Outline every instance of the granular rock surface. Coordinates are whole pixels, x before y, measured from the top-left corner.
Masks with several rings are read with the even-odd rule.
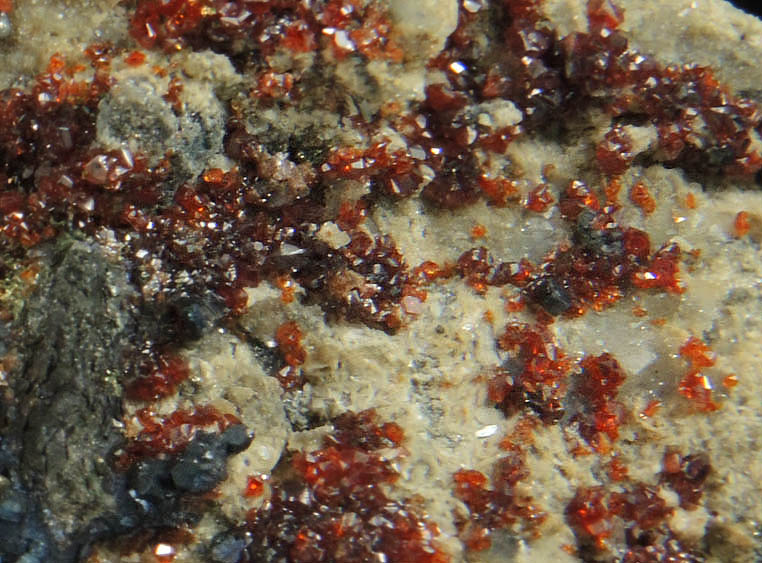
[[[420,0],[0,0],[0,457],[0,562],[362,562],[752,562],[761,561],[762,319],[762,78],[762,23],[721,0]]]

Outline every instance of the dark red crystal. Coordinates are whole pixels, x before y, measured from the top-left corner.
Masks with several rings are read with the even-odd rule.
[[[396,481],[398,474],[391,462],[378,451],[382,448],[396,447],[404,437],[401,429],[391,423],[379,424],[374,410],[357,413],[346,413],[333,420],[334,432],[326,437],[323,447],[319,450],[298,453],[293,459],[291,477],[271,480],[272,496],[262,508],[251,513],[246,528],[252,541],[247,550],[256,558],[264,555],[271,560],[285,559],[296,562],[352,562],[383,558],[388,561],[420,561],[426,563],[447,563],[451,558],[436,546],[437,526],[422,517],[413,503],[395,501],[387,498],[384,487]]]
[[[661,474],[661,480],[670,486],[680,496],[680,506],[687,510],[695,510],[698,506],[704,491],[705,484],[712,470],[708,457],[705,453],[690,454],[683,457],[676,449],[669,449],[664,453],[663,464],[663,470]]]

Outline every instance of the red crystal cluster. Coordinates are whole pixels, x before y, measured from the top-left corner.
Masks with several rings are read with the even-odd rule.
[[[642,210],[644,214],[648,215],[654,212],[656,207],[656,201],[650,193],[647,186],[641,181],[639,181],[634,184],[630,190],[629,196],[631,201]]]
[[[178,385],[184,381],[191,375],[186,361],[181,357],[174,355],[165,355],[159,354],[155,361],[153,358],[145,362],[141,366],[146,373],[141,373],[127,385],[125,393],[128,398],[147,402],[167,397],[175,393]]]
[[[358,0],[329,0],[311,3],[294,0],[240,0],[232,2],[228,0],[139,0],[130,23],[130,33],[143,47],[150,48],[159,47],[170,52],[188,47],[197,48],[211,47],[224,52],[239,48],[241,42],[265,55],[270,55],[280,48],[299,53],[317,50],[323,42],[329,44],[334,56],[340,59],[355,52],[371,59],[401,60],[402,52],[389,36],[391,29],[390,22],[381,2],[362,2]]]
[[[597,164],[602,173],[608,176],[617,176],[621,175],[628,169],[634,158],[632,151],[632,141],[622,126],[617,125],[608,131],[605,135],[603,140],[597,145],[595,155]]]
[[[507,416],[528,412],[547,424],[560,422],[573,363],[555,344],[546,327],[555,315],[605,309],[632,289],[679,292],[680,247],[669,244],[653,252],[646,232],[617,224],[619,181],[636,159],[626,124],[654,126],[659,136],[656,150],[643,156],[688,170],[753,177],[762,164],[750,141],[755,130],[762,132],[762,119],[755,104],[732,96],[705,67],[665,67],[631,49],[618,29],[624,14],[607,0],[588,1],[589,31],[560,39],[540,15],[541,0],[461,1],[458,26],[430,67],[441,79],[425,87],[425,100],[406,109],[389,104],[372,117],[345,111],[343,96],[324,100],[370,139],[365,147],[311,146],[311,139],[289,139],[286,153],[245,130],[246,103],[232,101],[224,151],[234,165],[228,172],[214,168],[174,189],[169,156],[152,167],[141,154],[93,149],[99,102],[110,89],[110,58],[125,53],[110,45],[93,45],[85,51],[91,67],[70,67],[57,55],[29,89],[0,91],[0,249],[14,256],[64,231],[114,237],[148,301],[163,304],[175,295],[218,294],[232,316],[246,310],[246,289],[267,280],[282,288],[284,301],[292,300],[296,284],[333,319],[356,321],[393,333],[420,310],[429,283],[459,275],[479,293],[491,286],[515,285],[538,319],[537,325],[509,323],[496,342],[509,359],[488,378],[488,398]],[[296,454],[290,467],[272,480],[272,497],[247,523],[250,557],[299,561],[448,561],[435,542],[436,528],[411,501],[392,501],[386,491],[399,475],[388,454],[404,441],[402,428],[367,411],[339,416],[320,450]],[[373,0],[136,0],[129,31],[143,48],[214,50],[228,55],[253,85],[247,103],[309,112],[314,75],[276,67],[276,55],[314,53],[325,65],[350,56],[399,64],[406,57],[397,44],[384,3]],[[494,263],[486,246],[470,249],[451,266],[425,262],[412,270],[391,238],[365,228],[364,221],[380,199],[398,200],[418,194],[441,213],[487,199],[492,206],[522,205],[530,213],[561,212],[571,237],[541,263]],[[621,490],[581,489],[567,507],[566,519],[578,534],[580,549],[601,550],[617,530],[624,530],[627,563],[694,560],[663,523],[671,513],[654,487],[634,482]],[[594,158],[603,183],[598,191],[575,179],[556,196],[550,184],[531,185],[506,172],[487,171],[482,164],[494,155],[504,156],[511,141],[532,130],[563,129],[564,118],[591,106],[605,110],[613,125],[594,149]],[[491,531],[521,522],[533,530],[544,517],[515,487],[528,473],[520,446],[497,460],[490,477],[468,468],[454,474],[455,494],[471,510],[471,520],[458,523],[463,540],[472,550],[489,547]],[[585,405],[577,417],[582,435],[598,453],[609,453],[626,415],[616,396],[625,374],[612,356],[584,357],[576,388]],[[146,408],[136,414],[144,429],[127,446],[118,463],[182,450],[198,429],[216,424],[220,430],[238,421],[204,406],[194,412],[178,411],[159,421]],[[190,373],[172,350],[141,345],[135,351],[138,377],[126,387],[130,398],[150,402],[171,395]],[[682,455],[669,451],[660,480],[678,492],[684,509],[699,503],[710,467],[704,454]],[[704,370],[715,362],[705,344],[692,338],[679,351],[690,367],[678,390],[708,412],[717,408]],[[300,367],[306,359],[300,327],[286,322],[275,335],[286,366],[278,375],[285,389],[299,389],[304,382]],[[518,125],[498,126],[478,117],[482,105],[511,101],[524,116]],[[647,215],[657,207],[647,185],[638,181],[628,188],[629,199]],[[369,193],[330,205],[326,194],[343,183],[360,183]],[[329,221],[348,234],[349,244],[335,249],[314,235]],[[173,75],[165,97],[176,113],[182,113],[183,82]],[[626,482],[626,468],[617,457],[607,466],[613,481]],[[391,128],[408,146],[399,149],[380,134],[381,126]],[[136,50],[124,56],[128,66],[144,65],[147,55]],[[738,237],[749,233],[748,215],[739,216],[735,226]],[[246,490],[264,493],[256,477]],[[0,11],[10,11],[10,0],[0,0]]]
[[[305,382],[300,367],[306,359],[306,352],[301,343],[303,334],[297,323],[293,321],[289,321],[279,326],[276,332],[275,339],[277,344],[284,359],[286,366],[279,371],[277,376],[282,386],[285,390],[301,388]]]
[[[353,232],[350,243],[341,250],[341,254],[351,269],[336,273],[334,277],[328,280],[328,310],[330,314],[343,318],[365,320],[366,324],[385,330],[393,331],[401,327],[399,304],[406,291],[413,283],[409,278],[409,270],[403,256],[397,249],[392,238],[387,236],[373,238],[364,232]]]
[[[680,166],[689,171],[714,172],[750,177],[762,168],[762,158],[752,147],[752,133],[760,128],[762,118],[755,104],[748,100],[736,98],[715,78],[710,68],[691,65],[666,67],[628,47],[627,38],[616,29],[622,20],[622,13],[608,0],[593,0],[588,3],[589,33],[575,33],[562,40],[566,63],[566,77],[578,102],[588,100],[602,107],[616,119],[638,119],[655,127],[658,132],[658,148],[656,158],[670,164]],[[616,123],[599,146],[597,156],[601,171],[608,175],[618,175],[625,171],[633,157],[629,152],[629,144]]]
[[[346,204],[337,218],[328,215],[317,199],[299,194],[282,208],[253,186],[270,164],[255,139],[242,133],[233,119],[227,153],[239,163],[239,172],[208,171],[197,185],[184,186],[174,194],[171,206],[156,209],[163,197],[158,187],[170,172],[165,164],[149,171],[139,155],[108,153],[81,154],[92,138],[92,109],[107,87],[108,49],[99,45],[89,50],[97,73],[84,98],[61,90],[61,63],[55,60],[35,93],[7,95],[7,115],[0,136],[15,145],[5,147],[5,154],[14,154],[13,170],[6,170],[10,185],[25,177],[23,145],[55,152],[46,158],[59,168],[37,179],[30,191],[9,190],[0,195],[5,233],[29,246],[53,235],[62,223],[92,232],[101,226],[135,231],[142,236],[131,238],[131,257],[142,256],[136,269],[148,276],[156,260],[179,270],[176,278],[191,277],[198,286],[212,286],[236,312],[245,302],[241,288],[297,270],[294,280],[337,313],[392,331],[402,323],[399,308],[406,281],[405,263],[389,240],[371,242],[362,234],[342,253],[310,240],[311,225],[332,219],[351,231],[367,212],[367,202],[354,220]],[[591,83],[607,82],[607,93],[615,87],[596,74],[586,77],[579,65],[612,45],[620,15],[605,3],[590,4],[591,33],[577,35],[562,45],[540,19],[537,2],[508,2],[495,8],[499,16],[491,20],[483,6],[462,7],[459,26],[433,65],[443,70],[448,81],[428,86],[424,104],[391,122],[409,142],[409,149],[390,152],[385,141],[365,149],[337,148],[303,177],[308,187],[337,179],[359,180],[392,197],[410,196],[425,183],[419,164],[425,164],[436,176],[425,186],[423,196],[440,207],[455,208],[484,195],[500,206],[519,199],[515,181],[481,175],[475,150],[502,152],[520,128],[497,131],[475,121],[466,109],[483,101],[502,98],[516,102],[526,115],[525,129],[545,122],[567,106],[568,72],[580,92],[599,92]],[[299,2],[226,2],[174,0],[170,2],[140,1],[133,18],[132,33],[148,47],[159,45],[169,49],[230,45],[243,36],[259,49],[294,48],[315,42],[328,25],[335,32],[381,25],[364,11],[379,10],[373,3],[327,2],[310,8]],[[649,260],[644,234],[627,229],[622,234],[626,248],[615,257],[598,257],[576,245],[560,252],[539,271],[526,293],[531,300],[573,313],[590,304],[599,309],[617,298],[628,285],[677,291],[678,248],[662,249]],[[598,159],[608,175],[622,173],[607,163],[617,154],[629,155],[629,140],[618,125],[599,148]],[[527,209],[541,212],[553,203],[548,189],[540,185],[526,194]],[[487,26],[512,49],[489,47],[474,37]],[[17,116],[32,114],[36,128],[22,131]],[[703,84],[703,91],[712,100],[722,95],[721,87]],[[636,185],[633,193],[645,211],[652,203]],[[473,286],[484,287],[483,272],[466,273]],[[638,87],[654,109],[658,95]],[[294,29],[302,30],[314,39],[291,40]],[[596,220],[613,233],[613,220],[607,215]],[[41,143],[41,134],[61,142]],[[666,108],[675,101],[668,97],[661,101]],[[659,66],[649,62],[652,73],[660,72]],[[38,155],[29,153],[29,160],[39,163]],[[381,267],[384,276],[369,276]],[[45,134],[47,121],[55,130]]]
[[[604,487],[579,488],[574,497],[567,505],[565,513],[567,521],[577,535],[578,546],[582,554],[594,559],[609,551],[608,541],[615,541],[615,536],[623,535],[627,550],[621,559],[622,563],[645,563],[653,561],[696,562],[702,559],[699,554],[681,544],[667,522],[674,512],[660,495],[658,487],[636,482],[619,490],[609,491]],[[680,495],[680,506],[687,510],[697,509],[711,467],[705,454],[693,454],[683,457],[675,449],[666,449],[663,461],[663,470],[659,475],[659,483],[665,483]]]
[[[687,510],[694,510],[698,507],[706,481],[711,471],[711,467],[707,455],[703,453],[691,454],[683,456],[673,448],[666,451],[663,460],[663,470],[661,474],[661,480],[669,485],[680,496],[680,506]]]
[[[445,563],[450,560],[448,555],[436,546],[437,529],[435,524],[425,519],[412,501],[400,502],[388,497],[384,489],[399,477],[387,452],[400,447],[404,436],[401,428],[394,423],[379,423],[376,413],[371,410],[358,413],[346,413],[333,420],[334,432],[325,438],[322,449],[296,454],[289,474],[272,478],[272,496],[264,506],[250,514],[246,529],[250,534],[249,555],[254,561],[333,562],[351,562],[376,560]]]
[[[689,363],[689,371],[680,382],[678,388],[679,393],[692,401],[703,411],[710,412],[717,410],[718,406],[712,398],[713,385],[710,378],[702,372],[715,364],[715,358],[709,347],[696,337],[691,337],[680,347],[679,354]]]
[[[572,181],[564,192],[559,203],[560,211],[572,228],[572,244],[563,244],[536,267],[526,260],[515,263],[495,263],[486,247],[474,248],[462,254],[458,260],[456,270],[476,291],[485,292],[488,286],[501,286],[510,284],[523,289],[523,297],[552,315],[564,313],[571,316],[581,315],[589,307],[599,311],[616,302],[631,289],[647,289],[678,293],[684,292],[678,277],[681,250],[676,244],[669,244],[652,253],[650,240],[646,232],[630,227],[621,227],[612,216],[620,208],[614,204],[602,206],[597,196],[581,181]]]
[[[369,184],[374,190],[394,198],[402,198],[410,196],[417,191],[423,181],[421,173],[417,165],[419,161],[406,152],[399,149],[391,152],[387,142],[377,142],[365,150],[349,147],[337,149],[330,154],[321,168],[326,179],[349,179]]]
[[[579,554],[586,560],[598,560],[607,550],[607,541],[618,535],[623,535],[627,547],[621,559],[616,559],[622,563],[647,563],[661,561],[668,561],[676,563],[693,563],[701,560],[699,554],[683,546],[665,522],[674,512],[659,495],[659,489],[642,483],[637,483],[622,491],[607,493],[603,487],[580,488],[566,507],[566,519],[577,535]]]
[[[616,441],[619,435],[619,427],[624,421],[626,409],[617,399],[618,389],[625,380],[625,373],[615,358],[608,353],[604,353],[597,357],[587,356],[580,361],[581,372],[578,377],[576,391],[583,397],[586,404],[586,411],[575,418],[580,423],[580,433],[595,450],[602,454],[610,452],[611,444]]]
[[[563,407],[561,401],[566,392],[567,380],[574,363],[554,343],[547,330],[541,326],[532,327],[518,323],[508,325],[498,339],[498,348],[511,354],[509,359],[489,380],[488,397],[507,416],[523,411],[527,407],[534,411],[546,423],[556,423],[563,415]]]
[[[521,450],[515,450],[497,460],[493,467],[491,481],[481,471],[462,469],[454,473],[455,489],[455,496],[464,502],[470,512],[468,520],[458,523],[460,536],[467,549],[477,551],[488,549],[491,545],[491,535],[496,530],[508,528],[519,522],[526,530],[534,530],[545,521],[547,515],[532,503],[532,499],[516,491],[516,484],[529,476]]]
[[[632,227],[620,227],[612,215],[618,209],[616,205],[602,206],[599,200],[583,182],[575,181],[568,186],[559,205],[564,218],[573,225],[573,245],[570,249],[562,250],[544,267],[545,271],[559,279],[564,280],[563,285],[569,287],[577,302],[583,305],[590,305],[599,310],[617,300],[629,286],[644,289],[657,289],[673,293],[680,293],[684,291],[677,276],[679,267],[680,249],[676,244],[668,244],[652,254],[648,234]]]
[[[0,186],[0,209],[2,216],[0,227],[4,241],[15,241],[26,247],[33,246],[56,235],[57,231],[54,225],[56,219],[70,219],[78,226],[82,220],[77,211],[84,209],[86,215],[94,202],[90,193],[92,183],[78,182],[87,155],[87,149],[95,135],[94,116],[99,99],[109,88],[107,68],[103,61],[106,47],[94,46],[88,50],[93,65],[88,79],[77,79],[87,74],[85,67],[67,67],[65,62],[58,54],[51,57],[47,70],[39,76],[30,91],[26,92],[13,88],[0,92]],[[56,214],[49,208],[58,206],[62,199],[67,201],[68,213],[60,209]],[[71,195],[76,181],[79,188]],[[72,168],[77,170],[78,174],[70,174]]]
[[[220,413],[215,407],[202,405],[191,410],[178,410],[165,417],[158,418],[149,407],[138,410],[135,415],[142,426],[141,431],[124,446],[122,453],[117,453],[116,466],[125,469],[137,461],[144,458],[152,458],[165,454],[175,454],[183,451],[193,438],[198,430],[214,425],[220,433],[230,426],[242,423],[234,415]]]

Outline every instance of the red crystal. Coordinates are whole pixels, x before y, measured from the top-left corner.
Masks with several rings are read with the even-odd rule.
[[[525,206],[528,210],[540,213],[546,212],[555,200],[549,190],[547,185],[541,184],[529,192]]]
[[[268,503],[250,515],[245,528],[251,538],[250,553],[257,555],[266,551],[272,558],[309,563],[363,561],[381,557],[389,561],[413,561],[427,563],[448,563],[450,557],[435,545],[436,526],[421,516],[413,503],[390,500],[381,486],[393,483],[399,477],[391,462],[377,450],[395,444],[386,437],[392,427],[378,423],[374,410],[360,413],[345,413],[333,421],[335,431],[327,436],[322,449],[297,453],[292,462],[293,476],[283,479],[275,478],[271,480],[272,495]],[[395,428],[390,434],[401,438],[401,431]]]
[[[365,220],[367,213],[367,205],[364,201],[360,200],[356,202],[343,202],[340,206],[339,213],[335,222],[343,231],[350,231],[358,227]]]
[[[470,551],[481,551],[489,548],[491,544],[490,534],[492,530],[505,528],[519,522],[528,530],[534,530],[545,520],[546,515],[532,503],[532,499],[524,496],[514,490],[515,484],[529,476],[521,453],[513,452],[496,462],[491,481],[493,487],[488,487],[488,478],[479,471],[464,469],[459,470],[452,476],[455,483],[455,496],[466,504],[470,512],[470,518],[459,525],[459,536]]]
[[[135,400],[151,401],[166,397],[175,393],[178,385],[187,379],[190,374],[187,363],[183,358],[173,355],[160,355],[149,372],[136,378],[126,387],[125,392],[128,397]]]
[[[567,505],[565,513],[567,521],[576,534],[579,551],[590,553],[591,559],[602,560],[613,554],[606,541],[623,527],[627,552],[622,560],[631,563],[647,563],[653,561],[693,562],[697,560],[692,552],[684,549],[676,539],[666,523],[674,511],[659,494],[659,488],[640,483],[635,483],[627,487],[608,493],[604,487],[579,488],[574,497]]]
[[[264,493],[265,489],[264,481],[258,477],[252,476],[247,476],[247,484],[243,494],[244,496],[249,498],[254,497],[259,497]]]
[[[295,367],[303,364],[306,358],[306,352],[302,346],[301,342],[303,335],[297,323],[293,321],[289,321],[279,326],[276,332],[275,339],[278,345],[286,363],[290,366]]]
[[[579,488],[574,497],[567,505],[565,513],[567,521],[574,530],[592,540],[597,548],[602,548],[606,539],[611,535],[613,530],[612,515],[607,504],[605,492],[602,487]]]
[[[666,483],[680,496],[680,506],[687,510],[695,510],[698,506],[704,491],[705,484],[712,470],[708,457],[705,453],[691,454],[683,457],[675,449],[667,449],[664,454],[663,465],[663,470],[661,474],[661,481]]]
[[[716,360],[710,348],[704,342],[697,338],[692,336],[680,347],[679,352],[680,356],[684,358],[694,368],[699,368],[710,367],[714,365]]]
[[[624,130],[621,126],[616,126],[607,132],[603,140],[598,145],[596,149],[596,161],[601,171],[608,176],[618,176],[622,174],[629,168],[630,164],[634,158],[631,140]]]
[[[222,432],[231,425],[240,424],[240,420],[232,415],[220,413],[214,406],[196,406],[193,411],[183,410],[178,410],[163,418],[157,418],[148,407],[136,411],[136,415],[143,428],[135,437],[130,439],[124,447],[124,452],[118,455],[116,463],[118,467],[125,469],[137,461],[147,457],[156,457],[162,454],[176,454],[185,449],[200,428],[216,425],[218,431]]]
[[[610,0],[589,0],[587,4],[587,15],[591,33],[599,33],[603,30],[613,31],[617,29],[624,20],[624,14],[622,9],[617,6]]]
[[[749,217],[749,213],[745,211],[741,211],[736,214],[734,220],[733,227],[734,235],[738,238],[743,237],[748,234],[751,228]]]
[[[132,51],[125,59],[126,63],[131,66],[138,66],[142,65],[145,61],[146,57],[145,53],[138,51]]]
[[[680,285],[678,275],[678,264],[681,253],[679,247],[675,244],[664,247],[655,253],[648,264],[640,271],[635,273],[632,277],[632,282],[635,287],[647,289],[663,289],[672,293],[682,293],[686,290]]]
[[[600,406],[611,400],[615,399],[618,393],[618,389],[623,383],[625,379],[625,374],[616,359],[611,354],[605,353],[596,357],[592,356],[586,356],[580,362],[582,373],[577,389],[591,405]]]
[[[619,437],[619,428],[625,417],[623,406],[616,400],[618,389],[625,380],[625,374],[616,359],[607,352],[596,357],[587,356],[580,361],[581,372],[576,388],[577,392],[583,397],[586,403],[585,411],[575,416],[580,425],[580,433],[593,448],[600,453],[605,453],[609,451],[611,444]]]
[[[656,202],[650,193],[646,185],[641,181],[637,181],[632,187],[629,194],[630,200],[643,211],[643,213],[647,215],[653,213],[656,207]]]
[[[674,510],[666,505],[666,501],[659,496],[657,488],[638,483],[632,489],[622,492],[611,493],[610,500],[611,511],[626,520],[634,522],[641,530],[645,530],[656,527],[673,514]]]
[[[515,182],[502,178],[490,179],[482,175],[478,181],[479,187],[487,197],[491,204],[500,207],[505,207],[508,203],[519,200],[519,191]]]
[[[531,327],[525,324],[514,323],[506,326],[504,333],[498,338],[498,345],[500,349],[510,353],[513,360],[504,368],[497,369],[488,382],[488,397],[508,416],[527,406],[537,413],[544,422],[557,422],[563,414],[561,400],[566,390],[566,381],[571,370],[571,363],[562,350],[555,345],[547,331],[540,327]]]

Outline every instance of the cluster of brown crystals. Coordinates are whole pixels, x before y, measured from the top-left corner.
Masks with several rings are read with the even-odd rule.
[[[622,535],[627,549],[621,559],[621,563],[646,563],[654,561],[671,561],[677,563],[691,563],[703,560],[701,554],[683,545],[669,526],[668,520],[675,512],[660,495],[660,487],[634,481],[629,486],[611,491],[601,486],[578,489],[574,497],[567,505],[565,513],[567,521],[577,535],[579,552],[582,557],[594,559],[609,549],[608,542],[614,540],[616,535]],[[687,510],[695,510],[703,493],[703,488],[711,469],[705,453],[682,456],[675,449],[666,449],[659,481],[665,483],[680,496],[680,507]]]
[[[535,266],[525,259],[517,263],[494,263],[487,249],[482,247],[465,252],[458,260],[457,271],[476,290],[482,292],[489,286],[502,286],[510,284],[522,289],[524,298],[551,315],[580,316],[588,308],[601,310],[611,305],[633,289],[659,290],[674,293],[683,292],[678,275],[681,252],[677,244],[669,244],[652,253],[648,234],[632,227],[622,228],[612,216],[620,208],[616,205],[602,205],[596,195],[581,181],[573,181],[566,188],[559,203],[561,213],[571,227],[572,244],[563,244],[540,264]]]
[[[69,230],[92,236],[113,233],[147,300],[166,302],[177,296],[217,294],[233,316],[247,308],[246,289],[267,280],[284,288],[284,300],[293,299],[293,283],[305,289],[305,301],[320,303],[329,318],[356,321],[391,332],[401,329],[426,298],[425,286],[457,274],[479,293],[511,283],[532,307],[538,325],[508,324],[496,344],[510,358],[489,377],[488,398],[507,416],[530,412],[546,424],[559,423],[574,365],[553,342],[545,326],[557,315],[578,316],[590,308],[601,311],[633,289],[679,293],[680,247],[671,244],[653,251],[647,233],[618,223],[614,188],[636,159],[625,125],[651,125],[658,133],[657,148],[646,157],[694,173],[730,174],[749,179],[762,168],[762,158],[752,149],[752,131],[762,132],[762,120],[754,103],[733,97],[705,67],[665,67],[629,48],[618,28],[623,14],[607,0],[588,1],[589,31],[561,39],[542,17],[539,0],[472,1],[460,4],[458,27],[429,67],[440,71],[445,81],[427,86],[424,101],[385,121],[407,142],[407,149],[390,149],[390,142],[376,141],[362,147],[330,146],[297,163],[280,161],[245,126],[244,112],[231,107],[224,152],[236,165],[228,171],[212,169],[175,189],[168,157],[152,167],[143,155],[94,148],[98,104],[111,87],[110,60],[121,55],[133,67],[145,63],[145,53],[93,44],[86,52],[91,67],[69,66],[57,55],[30,89],[0,91],[0,247],[13,256]],[[297,454],[285,475],[273,480],[271,497],[246,526],[252,540],[248,557],[286,557],[294,561],[355,561],[383,555],[388,561],[448,561],[433,541],[437,531],[410,502],[393,501],[383,492],[399,475],[381,450],[399,448],[404,434],[394,423],[378,424],[373,412],[340,416],[320,450]],[[129,30],[141,47],[167,51],[211,49],[230,56],[251,80],[250,98],[267,107],[298,107],[309,95],[305,77],[271,67],[268,57],[278,52],[319,53],[331,62],[350,57],[399,64],[404,58],[382,3],[354,0],[138,0]],[[370,236],[362,224],[376,202],[419,195],[438,210],[456,210],[484,198],[494,206],[523,205],[527,212],[545,213],[557,207],[569,230],[569,239],[541,263],[494,263],[485,246],[462,253],[455,264],[439,266],[428,261],[412,269],[389,236]],[[483,154],[505,154],[511,142],[521,135],[558,126],[564,119],[592,106],[612,117],[612,125],[595,149],[594,161],[601,174],[601,189],[572,180],[555,201],[549,184],[528,187],[515,179],[482,171]],[[671,513],[654,487],[632,482],[622,491],[580,489],[567,508],[567,519],[578,534],[580,549],[603,549],[617,519],[625,523],[626,561],[692,560],[663,522]],[[471,511],[471,521],[459,524],[466,546],[485,550],[491,531],[522,522],[532,529],[542,522],[542,512],[514,489],[528,474],[521,449],[511,450],[496,462],[491,477],[466,468],[454,474],[455,494]],[[615,395],[625,376],[615,359],[606,354],[581,360],[578,391],[586,403],[576,419],[583,437],[597,453],[608,454],[626,416]],[[182,449],[197,428],[236,422],[202,406],[194,412],[179,411],[158,422],[145,410],[137,415],[144,429],[128,447],[120,463]],[[152,349],[139,343],[128,396],[146,403],[173,394],[189,374],[172,349]],[[683,457],[667,453],[661,480],[677,491],[686,507],[698,504],[709,465],[701,454]],[[714,363],[705,344],[691,339],[680,351],[690,367],[678,390],[708,412],[717,408],[702,370]],[[288,322],[275,334],[285,365],[277,374],[285,390],[303,386],[301,329]],[[471,107],[498,99],[512,101],[525,117],[520,124],[496,129],[478,121]],[[369,187],[369,195],[341,202],[337,210],[326,203],[326,190],[345,180]],[[335,249],[315,236],[328,221],[347,233],[350,243]],[[631,201],[650,214],[657,205],[644,183],[629,189]],[[166,95],[176,112],[182,112],[182,82],[176,77]],[[372,138],[383,120],[353,116],[354,123]]]
[[[380,560],[387,561],[413,561],[425,563],[447,563],[451,558],[436,546],[437,526],[425,518],[413,499],[402,502],[390,498],[384,490],[399,477],[393,461],[404,439],[404,432],[395,422],[380,423],[373,409],[358,413],[346,412],[333,420],[333,432],[324,438],[322,449],[297,453],[281,475],[274,476],[270,481],[271,495],[263,507],[249,513],[249,520],[242,530],[248,532],[246,561],[343,562]]]
[[[193,411],[183,410],[178,410],[164,417],[158,417],[148,407],[138,410],[135,415],[142,428],[137,435],[130,439],[123,449],[116,454],[116,465],[124,470],[138,460],[182,452],[199,430],[214,426],[220,432],[233,425],[241,423],[234,415],[220,413],[217,409],[211,406],[197,406]]]
[[[455,484],[455,497],[463,501],[469,509],[469,518],[460,524],[460,536],[467,549],[477,551],[488,549],[492,545],[491,534],[496,530],[510,528],[519,522],[525,530],[534,530],[546,519],[546,514],[532,503],[532,499],[515,491],[515,484],[529,475],[520,454],[512,451],[509,455],[502,457],[495,463],[490,487],[488,478],[479,471],[463,469],[456,472],[453,477]]]
[[[297,323],[293,321],[289,321],[279,326],[276,332],[275,339],[280,351],[284,358],[285,365],[277,374],[278,379],[283,389],[301,388],[304,383],[304,378],[299,366],[303,364],[306,358],[306,352],[301,344],[303,334]]]
[[[709,347],[696,337],[690,337],[680,349],[679,353],[689,364],[689,371],[680,382],[678,388],[679,393],[696,403],[701,409],[707,412],[711,412],[719,408],[712,396],[713,385],[708,376],[702,372],[707,368],[712,367],[715,363],[715,358]]]
[[[579,432],[591,446],[599,453],[609,453],[612,443],[616,441],[619,435],[619,427],[624,421],[626,409],[617,399],[618,389],[625,380],[625,374],[616,359],[607,352],[596,357],[586,356],[580,362],[581,372],[576,390],[584,399],[586,409],[576,417],[580,427]]]
[[[602,487],[580,488],[566,507],[566,519],[578,537],[578,554],[585,560],[593,560],[607,549],[607,542],[616,534],[622,535],[627,549],[619,561],[623,563],[645,563],[659,561],[668,561],[676,563],[692,563],[700,561],[700,555],[683,546],[665,522],[674,512],[659,495],[659,489],[642,483],[636,483],[630,488],[609,493]]]
[[[177,51],[187,47],[198,49],[210,48],[233,55],[238,50],[253,49],[263,56],[270,55],[280,48],[297,53],[317,50],[324,42],[330,46],[333,56],[340,59],[356,52],[371,59],[401,60],[403,53],[389,36],[391,29],[390,21],[381,4],[361,2],[357,0],[325,0],[309,3],[287,0],[240,0],[233,2],[226,0],[139,0],[130,24],[131,35],[145,48],[161,48],[168,52]]]
[[[491,377],[488,384],[488,398],[507,416],[521,412],[527,407],[534,411],[545,423],[554,423],[559,421],[563,415],[563,407],[561,402],[566,392],[568,376],[574,364],[553,341],[546,328],[541,326],[531,327],[524,324],[509,324],[498,338],[498,348],[510,354],[508,359]]]
[[[351,230],[351,224],[328,214],[317,196],[299,195],[285,205],[276,205],[251,184],[267,165],[255,139],[240,132],[235,119],[231,122],[227,152],[239,165],[240,172],[208,171],[201,182],[176,190],[168,207],[160,186],[171,172],[163,166],[148,170],[138,154],[90,152],[95,104],[107,89],[108,49],[101,47],[91,51],[97,71],[88,88],[75,88],[61,76],[62,62],[56,60],[32,93],[11,92],[4,94],[7,118],[2,128],[4,163],[9,186],[26,183],[25,189],[8,189],[2,196],[6,235],[28,246],[55,235],[54,224],[92,232],[101,227],[132,231],[131,255],[149,263],[157,258],[171,269],[190,273],[194,287],[171,288],[175,291],[194,291],[208,286],[222,295],[233,312],[246,305],[242,288],[289,273],[333,313],[393,331],[402,323],[399,307],[406,283],[406,266],[390,241],[370,241],[360,232],[341,253],[313,241],[314,226],[332,219]],[[364,181],[386,196],[407,197],[424,185],[423,197],[439,207],[456,208],[476,200],[482,194],[499,205],[509,202],[510,179],[484,177],[479,170],[477,151],[503,152],[512,138],[563,113],[573,97],[600,104],[598,92],[616,93],[616,102],[605,99],[607,109],[621,111],[621,99],[628,99],[627,115],[641,111],[657,125],[689,100],[700,100],[701,108],[686,108],[683,113],[704,115],[717,141],[701,140],[702,147],[735,147],[734,165],[750,175],[755,171],[746,140],[752,121],[750,105],[734,100],[717,84],[686,70],[676,74],[621,46],[622,36],[615,30],[619,17],[601,2],[590,2],[591,31],[560,42],[540,18],[537,2],[508,2],[488,8],[461,11],[459,27],[433,65],[444,70],[449,82],[428,87],[426,102],[410,113],[401,115],[395,126],[409,142],[409,150],[390,153],[382,142],[365,149],[337,147],[305,179],[313,188],[337,178]],[[294,48],[289,36],[307,34],[294,43],[317,51],[328,27],[336,33],[373,26],[372,36],[384,37],[388,24],[363,12],[381,10],[374,3],[322,2],[310,9],[296,2],[173,2],[140,1],[132,21],[132,33],[144,46],[170,49],[233,45],[233,38],[246,38],[251,49]],[[620,279],[604,280],[632,260],[646,261],[645,242],[635,240],[616,262],[578,264],[590,260],[575,246],[552,263],[526,293],[538,301],[549,301],[551,310],[579,309],[581,303],[607,301],[624,283],[675,290],[676,250],[653,256],[658,271],[645,270],[632,279],[628,267]],[[524,111],[526,122],[508,131],[489,132],[473,122],[465,108],[495,98],[510,99]],[[615,127],[596,154],[604,174],[619,175],[626,167],[606,165],[616,154],[629,154],[623,132]],[[731,122],[748,126],[730,140],[725,121],[709,118],[713,111],[697,109],[721,107],[742,115]],[[552,204],[545,189],[539,187],[527,193],[526,208],[540,212]],[[474,37],[487,18],[496,37],[489,52]],[[606,55],[607,74],[585,72],[591,61]],[[699,92],[676,100],[661,91],[673,91],[679,78],[680,91]],[[586,270],[582,280],[560,279],[572,272]],[[284,93],[280,103],[298,104],[298,96]],[[423,163],[435,176],[426,184],[421,172]],[[656,74],[657,87],[646,87]],[[358,47],[359,56],[371,56]],[[500,48],[502,40],[512,49]],[[356,38],[356,46],[368,44]]]

